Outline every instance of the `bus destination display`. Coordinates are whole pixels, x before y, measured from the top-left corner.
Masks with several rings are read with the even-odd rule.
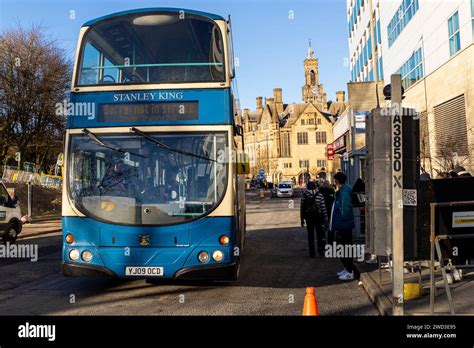
[[[98,111],[98,122],[123,122],[146,121],[177,120],[198,120],[198,101],[188,101],[186,102],[163,102],[108,104],[99,104]]]

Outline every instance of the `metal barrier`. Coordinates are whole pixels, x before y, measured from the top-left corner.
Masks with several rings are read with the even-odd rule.
[[[435,249],[440,263],[441,272],[448,300],[451,315],[455,315],[454,304],[446,273],[446,268],[440,246],[440,240],[470,239],[474,238],[474,234],[462,234],[436,235],[436,208],[451,207],[459,207],[463,206],[474,205],[474,201],[463,201],[461,202],[455,202],[433,203],[430,204],[430,314],[434,315],[434,305],[436,292],[435,277]],[[460,269],[467,268],[474,268],[474,265],[454,265],[455,267]]]

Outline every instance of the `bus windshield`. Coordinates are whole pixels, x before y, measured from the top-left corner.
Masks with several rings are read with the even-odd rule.
[[[221,132],[205,133],[139,133],[113,135],[74,135],[71,140],[71,150],[69,158],[69,186],[70,196],[78,208],[86,215],[107,222],[130,225],[166,225],[184,222],[207,214],[214,209],[223,197],[227,183],[227,168],[224,161],[219,161],[226,148],[227,142],[227,135]]]
[[[106,20],[92,26],[85,34],[82,43],[77,85],[81,86],[100,85],[203,82],[220,82],[225,81],[224,57],[223,39],[219,28],[214,21],[197,15],[185,14],[183,19],[180,13],[163,13],[153,12],[128,15]]]

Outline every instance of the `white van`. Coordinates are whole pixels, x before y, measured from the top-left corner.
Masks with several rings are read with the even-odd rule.
[[[280,184],[276,187],[276,191],[277,197],[293,197],[294,193],[294,185],[292,181],[283,181],[279,183]]]
[[[16,241],[17,237],[22,230],[21,213],[20,207],[18,204],[16,196],[12,199],[3,183],[0,180],[0,240],[4,243],[8,242],[12,243]]]

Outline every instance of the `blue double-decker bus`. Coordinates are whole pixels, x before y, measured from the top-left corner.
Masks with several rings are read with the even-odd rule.
[[[237,111],[232,85],[234,74],[231,22],[217,15],[189,10],[162,8],[149,8],[116,13],[89,21],[81,27],[75,61],[65,143],[65,166],[62,210],[63,238],[63,273],[67,276],[107,276],[127,278],[157,278],[231,280],[237,278],[243,249],[245,228],[244,165],[236,161],[241,128],[235,121]]]

